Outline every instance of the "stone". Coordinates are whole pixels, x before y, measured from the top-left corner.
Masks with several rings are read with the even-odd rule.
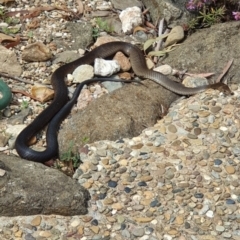
[[[123,10],[129,7],[133,7],[136,6],[140,8],[142,7],[142,3],[140,1],[136,0],[128,1],[130,0],[111,0],[112,4],[115,9],[118,9]]]
[[[0,192],[1,196],[0,201],[1,206],[8,204],[8,208],[0,208],[0,216],[11,216],[28,215],[45,214],[74,215],[86,214],[87,210],[87,202],[89,198],[89,193],[74,180],[65,175],[61,172],[55,169],[52,169],[43,165],[43,164],[27,161],[16,157],[0,154],[1,162],[5,165],[1,168],[6,171],[6,174],[0,178],[0,186],[5,186],[4,188],[0,187]],[[1,194],[3,190],[5,194]],[[21,198],[21,202],[17,200]]]
[[[226,168],[225,169],[228,174],[234,174],[235,172],[235,168],[233,166],[229,165],[224,167]]]
[[[33,220],[32,218],[31,225],[34,226],[39,226],[41,223],[42,217],[40,216],[36,216]]]
[[[175,26],[170,32],[167,38],[165,43],[165,47],[170,46],[168,45],[173,45],[173,44],[178,42],[182,40],[184,37],[184,31],[182,27],[183,26]]]
[[[94,61],[94,74],[97,75],[102,76],[104,77],[113,75],[113,74],[118,72],[120,70],[120,66],[118,62],[115,60],[108,60],[97,58]]]
[[[49,60],[52,56],[52,53],[50,49],[45,45],[41,42],[35,42],[35,43],[27,45],[24,49],[22,53],[22,59],[29,62],[34,62],[45,61]]]
[[[0,58],[0,72],[6,73],[10,75],[18,77],[22,74],[22,70],[21,65],[20,65],[14,52],[14,51],[8,49],[1,45],[0,46],[0,53],[1,51]]]
[[[129,71],[131,68],[131,64],[128,58],[121,52],[117,52],[114,57],[113,60],[117,61],[119,65],[121,70],[124,71]]]
[[[172,73],[172,69],[170,65],[165,64],[163,65],[162,65],[153,69],[155,71],[162,73],[164,75],[170,75]]]
[[[135,217],[134,220],[139,223],[147,223],[152,221],[154,219],[150,217]]]
[[[94,70],[92,66],[90,65],[82,64],[84,65],[81,65],[74,70],[72,74],[73,76],[73,80],[74,78],[73,82],[76,83],[80,83],[86,80],[91,79],[94,75]]]
[[[144,129],[146,125],[150,126],[156,123],[157,119],[161,118],[160,105],[169,106],[173,100],[177,98],[177,96],[163,88],[158,84],[144,80],[144,84],[148,87],[141,87],[140,85],[130,84],[125,85],[121,88],[116,90],[110,94],[107,94],[96,100],[91,102],[88,107],[79,111],[72,115],[71,121],[69,121],[63,125],[59,132],[58,137],[60,156],[65,152],[68,151],[69,142],[74,138],[75,142],[78,147],[72,146],[73,155],[79,147],[83,146],[82,137],[88,138],[88,144],[97,141],[104,139],[112,140],[116,140],[127,137],[136,136]]]
[[[142,24],[143,22],[143,20],[141,14],[141,10],[139,7],[135,6],[134,7],[130,7],[124,10],[120,13],[119,17],[122,23],[122,29],[124,33],[132,33],[134,27],[136,27]]]

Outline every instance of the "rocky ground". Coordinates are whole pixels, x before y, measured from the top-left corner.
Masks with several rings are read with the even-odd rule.
[[[187,98],[182,97],[171,105],[166,116],[151,127],[146,128],[140,135],[131,139],[120,139],[116,141],[100,141],[88,145],[89,150],[87,154],[81,152],[81,159],[83,163],[75,173],[73,178],[90,191],[91,197],[87,215],[70,217],[50,215],[25,216],[13,217],[0,217],[0,239],[17,239],[33,240],[54,239],[71,240],[75,239],[88,240],[112,239],[167,240],[175,239],[182,240],[193,240],[240,239],[240,202],[239,169],[240,152],[239,137],[240,117],[238,111],[240,102],[240,88],[235,84],[230,86],[234,94],[227,97],[216,90],[209,90],[203,93]],[[28,41],[33,42],[37,39],[51,43],[50,34],[55,40],[63,38],[70,42],[69,33],[62,27],[65,20],[55,21],[61,19],[59,11],[49,11],[40,16],[41,27],[36,30],[36,35]],[[35,63],[23,64],[24,71],[21,76],[30,80],[34,77],[44,82],[58,66],[44,63]],[[18,92],[14,97],[15,101],[21,102],[28,101],[33,110],[33,115],[27,119],[28,123],[46,106],[38,104]],[[21,107],[16,104],[3,114],[15,114]],[[26,8],[28,3],[22,0],[18,1],[18,9]],[[19,45],[16,49],[16,53],[20,55],[25,46]],[[73,9],[77,6],[72,1],[67,1],[67,6]],[[60,47],[53,49],[54,54],[62,51]],[[30,85],[22,84],[23,89],[27,89]],[[15,86],[13,81],[9,80],[10,87]],[[99,96],[106,91],[101,89]],[[30,34],[30,29],[23,33]],[[10,150],[4,150],[8,155]]]
[[[239,115],[238,111],[240,95],[240,90],[235,84],[234,96],[225,96],[214,90],[209,90],[204,93],[188,98],[183,98],[173,104],[167,115],[154,126],[144,130],[142,134],[132,139],[121,139],[115,142],[102,141],[89,145],[90,151],[87,155],[82,154],[83,163],[73,176],[76,180],[89,190],[91,197],[89,204],[89,214],[82,216],[65,217],[61,216],[32,216],[8,218],[1,216],[1,239],[152,239],[240,239],[239,186]]]

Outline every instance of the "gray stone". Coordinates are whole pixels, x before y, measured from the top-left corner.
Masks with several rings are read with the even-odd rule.
[[[60,53],[59,53],[54,56],[53,64],[56,64],[60,62],[63,63],[68,63],[73,61],[81,57],[80,56],[76,51],[65,51]]]
[[[88,107],[74,114],[69,124],[65,124],[59,133],[58,140],[59,142],[60,156],[67,151],[68,144],[70,140],[74,139],[74,144],[79,145],[83,144],[82,140],[85,136],[89,139],[88,143],[106,139],[111,140],[115,140],[127,137],[133,137],[139,135],[146,126],[153,126],[162,115],[161,110],[161,104],[167,108],[173,101],[177,99],[177,95],[165,89],[158,84],[151,81],[143,81],[144,86],[141,85],[131,84],[124,85],[123,87],[103,96],[100,98],[91,102]],[[78,148],[73,147],[73,151]]]
[[[16,76],[18,77],[21,75],[22,71],[22,69],[20,65],[14,52],[5,48],[6,47],[0,46],[0,53],[1,51],[0,58],[0,72],[6,73],[12,76]]]
[[[123,10],[129,7],[131,7],[138,6],[136,7],[142,8],[142,5],[141,1],[137,0],[130,0],[132,1],[126,0],[111,0],[111,2],[114,8],[118,9]]]
[[[175,1],[165,0],[150,0],[152,1],[146,0],[142,0],[143,4],[148,8],[152,18],[154,22],[160,19],[159,18],[163,18],[168,22],[175,23],[173,24],[178,24],[187,23],[187,20],[191,14],[186,10],[185,6],[186,0],[179,0]]]
[[[239,83],[240,79],[238,76],[240,75],[240,70],[238,66],[240,65],[240,52],[238,48],[240,45],[240,32],[237,30],[240,28],[240,24],[239,20],[234,22],[228,22],[220,24],[217,24],[209,28],[201,29],[194,34],[187,38],[182,44],[180,48],[177,48],[168,55],[164,62],[167,64],[171,64],[172,67],[178,69],[188,69],[189,72],[197,73],[208,72],[214,72],[215,76],[219,76],[222,72],[224,67],[228,61],[234,57],[234,63],[231,67],[230,72],[225,77],[233,76],[231,82],[235,83]],[[205,41],[199,41],[199,39],[205,39]],[[210,55],[209,49],[211,49],[211,53]],[[216,77],[212,78],[216,80]]]
[[[7,156],[3,154],[0,154],[1,164],[1,168],[5,170],[6,172],[4,176],[0,177],[0,216],[7,216],[29,215],[42,214],[49,214],[70,215],[87,214],[87,202],[89,199],[89,192],[86,190],[75,181],[58,170],[47,167],[42,164],[26,161],[16,157]]]
[[[92,41],[93,40],[92,35],[92,26],[91,24],[86,22],[76,23],[72,22],[68,22],[66,25],[67,30],[69,30],[73,40],[74,38],[74,42],[70,49],[72,50],[85,49]]]

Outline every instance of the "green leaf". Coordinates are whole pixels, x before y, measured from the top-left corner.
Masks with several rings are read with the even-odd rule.
[[[144,44],[143,48],[145,52],[156,40],[154,39],[148,39]]]
[[[161,57],[159,56],[163,56],[167,53],[164,51],[152,51],[147,54],[151,56],[156,56]]]
[[[149,39],[145,42],[143,48],[145,52],[154,42],[155,42],[167,37],[169,34],[168,32],[168,34],[164,34],[158,37],[153,39],[154,38],[150,39]]]

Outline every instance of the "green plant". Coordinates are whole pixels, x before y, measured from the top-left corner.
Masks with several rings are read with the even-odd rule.
[[[190,20],[186,26],[184,26],[185,30],[190,30],[190,32],[198,28],[208,27],[214,24],[230,20],[240,20],[240,14],[239,10],[240,6],[240,1],[238,0],[188,0],[186,3],[186,9],[190,12],[196,15],[193,19]]]
[[[167,47],[159,51],[152,51],[148,52],[148,54],[146,55],[151,56],[160,57],[164,56],[169,52],[173,51],[176,45],[177,44],[173,44],[173,45]],[[144,44],[143,46],[143,50],[145,51],[151,47],[153,43],[167,37],[170,34],[164,34],[160,36],[160,37],[148,39]]]
[[[87,144],[90,140],[90,138],[88,137],[83,137],[82,142],[84,145]]]
[[[8,35],[11,34],[16,34],[18,31],[19,33],[20,27],[10,27],[12,28],[6,27],[2,27],[2,32]]]
[[[27,35],[29,38],[33,38],[33,31],[29,31]]]
[[[25,100],[23,100],[21,104],[21,109],[25,109],[29,107],[29,102]]]
[[[214,8],[207,9],[206,7],[203,7],[203,11],[201,12],[200,10],[200,16],[198,16],[198,20],[199,18],[202,23],[203,28],[204,27],[208,27],[216,23],[220,22],[223,18],[226,12],[226,10],[225,6],[222,6],[222,7],[214,9]]]
[[[13,34],[17,33],[20,29],[20,27],[12,27],[15,25],[19,23],[21,21],[17,18],[14,18],[7,16],[6,12],[4,8],[0,8],[0,18],[2,21],[3,22],[7,23],[8,27],[2,27],[1,29],[3,33],[8,34]]]
[[[77,168],[79,166],[80,162],[80,157],[78,153],[74,153],[73,151],[73,147],[74,145],[73,141],[70,141],[68,148],[68,150],[64,153],[61,155],[61,161],[66,162],[72,169],[73,170]]]
[[[105,20],[104,20],[101,18],[96,18],[95,20],[96,26],[93,28],[92,33],[93,38],[95,38],[95,39],[99,36],[100,32],[104,31],[108,33],[112,33],[113,31],[113,27],[109,25],[109,23]]]

